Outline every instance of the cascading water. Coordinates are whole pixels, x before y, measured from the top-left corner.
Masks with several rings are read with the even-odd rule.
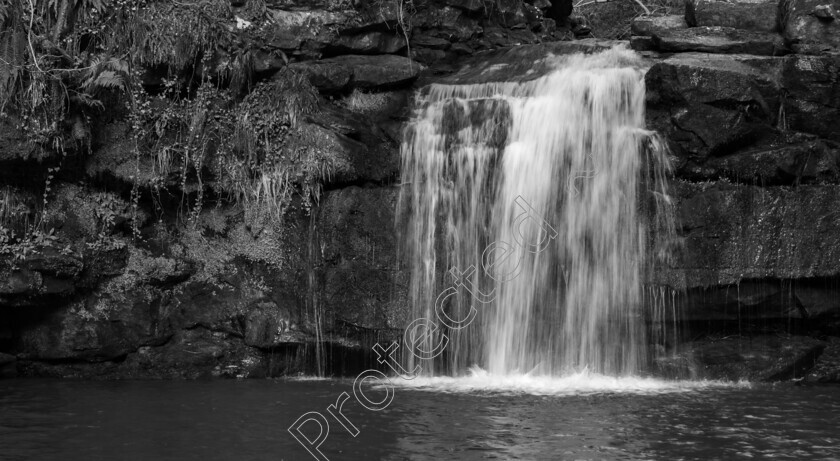
[[[584,370],[613,375],[629,375],[638,372],[645,362],[642,302],[642,288],[650,237],[644,217],[649,189],[663,197],[667,158],[650,131],[644,129],[644,68],[636,54],[622,47],[595,54],[554,57],[556,69],[533,81],[458,85],[430,85],[418,97],[416,114],[407,128],[402,149],[403,188],[400,196],[401,228],[410,274],[410,298],[415,318],[435,319],[435,300],[453,282],[452,267],[460,278],[459,294],[448,298],[443,310],[453,319],[466,319],[473,305],[479,313],[468,327],[445,332],[451,341],[433,365],[405,353],[408,370],[420,363],[425,371],[458,375],[475,365],[492,374],[560,375]],[[551,226],[537,237],[537,225],[521,236],[522,222],[516,220],[528,206]],[[553,237],[542,251],[513,251],[502,243],[546,237]],[[437,340],[429,335],[421,347],[429,351]],[[494,270],[483,270],[494,257],[498,259]],[[505,249],[512,252],[506,260],[500,256]],[[476,301],[478,290],[487,298]]]

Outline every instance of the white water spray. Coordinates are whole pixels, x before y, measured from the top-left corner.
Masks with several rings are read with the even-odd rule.
[[[586,371],[610,375],[631,375],[640,371],[646,359],[641,302],[649,235],[644,217],[648,190],[663,190],[667,158],[644,126],[644,69],[636,54],[626,49],[617,48],[596,54],[556,57],[556,71],[532,81],[459,85],[431,85],[419,97],[416,115],[407,128],[402,149],[403,190],[400,197],[401,225],[410,275],[410,300],[416,318],[434,318],[435,298],[452,281],[442,275],[451,268],[482,267],[482,251],[492,242],[512,242],[515,238],[514,218],[522,211],[514,202],[519,195],[559,232],[547,250],[537,253],[523,252],[517,276],[502,283],[477,270],[470,277],[471,284],[496,297],[487,304],[475,303],[469,295],[455,296],[446,308],[453,318],[465,318],[472,302],[479,311],[478,319],[466,329],[446,332],[452,341],[433,367],[423,362],[424,369],[439,373],[461,375],[474,365],[494,374],[566,375]],[[412,369],[418,360],[408,355],[406,365]]]

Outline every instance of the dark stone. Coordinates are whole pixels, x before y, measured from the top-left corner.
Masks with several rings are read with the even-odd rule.
[[[319,61],[308,61],[290,64],[290,68],[307,76],[311,84],[323,92],[336,92],[344,90],[348,87],[353,76],[353,69],[337,65],[328,60],[321,60]]]
[[[630,39],[630,46],[633,50],[638,51],[651,51],[656,50],[656,45],[652,37],[642,36],[632,36]]]
[[[660,51],[667,52],[682,52],[691,51],[726,54],[746,54],[772,56],[785,54],[785,46],[781,36],[771,32],[758,32],[736,29],[729,27],[697,27],[685,29],[660,31],[652,34],[655,44]]]
[[[834,121],[840,107],[840,83],[834,77],[840,70],[840,57],[792,55],[780,58],[739,55],[728,56],[711,54],[683,53],[654,64],[646,76],[648,95],[647,113],[649,126],[667,136],[672,151],[678,160],[676,166],[679,174],[692,179],[712,179],[724,176],[736,181],[745,181],[752,177],[778,184],[821,181],[835,182],[836,145],[821,141],[814,136],[836,142],[840,139],[840,127]],[[754,163],[746,158],[760,158],[762,163]],[[709,157],[722,157],[710,162]],[[793,136],[794,132],[807,133]]]
[[[807,380],[819,383],[840,383],[840,338],[834,337],[830,337],[827,346],[819,357],[815,366],[807,373]]]
[[[715,183],[690,183],[681,181],[674,184],[672,193],[675,203],[677,232],[682,244],[671,267],[663,268],[657,273],[655,282],[678,288],[704,287],[735,284],[744,279],[795,279],[840,276],[840,213],[836,213],[836,204],[840,198],[840,186],[799,186],[793,190],[783,187],[756,187],[721,182]]]
[[[722,321],[739,322],[749,322],[757,319],[766,322],[774,319],[785,322],[798,318],[804,318],[803,313],[798,305],[793,282],[772,279],[770,280],[745,280],[735,285],[720,285],[703,288],[693,288],[677,296],[677,304],[680,310],[678,321],[718,322]],[[669,315],[667,319],[673,321],[673,316]]]
[[[91,362],[98,362],[118,359],[144,345],[163,344],[172,334],[171,324],[161,309],[161,299],[159,294],[141,287],[132,287],[122,292],[107,288],[65,309],[43,311],[43,320],[35,326],[20,331],[19,349],[26,351],[26,360],[73,360]]]
[[[715,179],[725,177],[734,181],[767,185],[787,185],[825,182],[840,183],[840,149],[813,136],[801,135],[803,136],[791,136],[786,140],[766,146],[756,146],[744,151],[722,157],[709,159],[696,173],[699,178]]]
[[[840,79],[836,79],[840,72],[840,55],[812,56],[792,55],[783,60],[782,77],[782,84],[785,89],[784,110],[784,118],[782,122],[790,129],[801,132],[812,133],[840,143],[840,124],[836,123],[837,117],[840,112]]]
[[[705,0],[687,0],[686,5],[685,19],[690,27],[715,26],[728,27],[758,32],[771,32],[779,30],[778,26],[777,13],[779,8],[777,0],[739,0],[727,1]]]
[[[668,137],[673,152],[679,160],[677,166],[680,171],[690,162],[702,164],[708,156],[726,156],[766,139],[777,137],[777,119],[782,98],[782,82],[779,78],[785,59],[777,58],[739,55],[731,56],[714,54],[682,53],[653,65],[645,77],[648,90],[648,125]]]
[[[58,249],[48,246],[39,249],[38,253],[33,254],[29,256],[21,263],[21,267],[44,274],[68,279],[77,277],[81,273],[83,266],[82,261],[71,255],[67,255],[60,253]]]
[[[831,5],[827,4],[816,6],[814,10],[814,16],[821,20],[828,22],[833,21],[836,17],[836,13]]]
[[[369,90],[374,89],[386,89],[408,85],[416,79],[422,68],[420,64],[404,57],[393,55],[377,55],[373,56],[357,55],[346,55],[315,61],[308,61],[290,64],[290,68],[302,73],[308,77],[313,86],[324,92],[333,92],[356,88]]]
[[[455,7],[466,11],[472,13],[477,13],[485,11],[485,3],[481,0],[445,0],[444,3],[445,5]]]
[[[422,48],[417,48],[412,50],[412,59],[426,66],[432,66],[441,62],[446,59],[446,51],[441,50]]]
[[[462,43],[454,43],[450,46],[449,51],[461,55],[471,55],[474,51],[469,45]]]
[[[325,182],[330,185],[372,181],[380,182],[393,177],[397,174],[399,166],[398,148],[388,140],[387,135],[376,126],[371,123],[365,126],[363,122],[368,121],[365,116],[353,115],[348,111],[339,108],[335,108],[330,111],[320,115],[301,127],[299,136],[302,142],[309,147],[304,154],[312,157],[308,161],[314,162],[322,161],[330,170],[329,178]],[[322,152],[329,152],[329,156],[324,160]],[[341,120],[340,124],[336,123],[336,119]],[[348,118],[338,119],[342,115]]]
[[[529,28],[534,31],[538,30],[542,28],[544,18],[542,13],[536,6],[524,3],[522,5],[522,10],[526,21]]]
[[[354,33],[371,30],[379,30],[381,31],[396,30],[402,18],[408,17],[409,13],[402,2],[382,2],[366,1],[361,3],[360,8],[350,17],[344,20],[338,27],[340,33]]]
[[[17,368],[16,357],[11,355],[0,352],[0,379],[7,378],[13,378],[18,376]]]
[[[448,40],[428,35],[424,33],[415,33],[411,38],[412,45],[431,49],[445,50],[450,46],[450,42]]]
[[[631,31],[633,35],[649,37],[655,34],[661,34],[668,31],[686,29],[688,26],[683,15],[664,15],[662,16],[641,16],[634,19],[631,25]]]
[[[518,0],[497,0],[491,10],[491,18],[496,19],[501,26],[510,29],[514,29],[523,28],[529,25],[535,18],[529,18],[527,10],[524,3]]]
[[[840,7],[840,1],[836,0],[827,1],[819,0],[792,0],[783,4],[789,5],[789,10],[785,12],[786,22],[784,26],[784,35],[792,43],[792,47],[797,53],[808,54],[815,54],[834,53],[840,50],[840,22],[833,20],[835,13]]]
[[[265,359],[261,353],[237,340],[231,340],[226,335],[198,328],[180,332],[164,345],[159,347],[142,347],[128,357],[112,375],[141,378],[150,377],[184,378],[191,379],[207,377],[226,377],[233,378],[264,377]]]
[[[66,296],[76,291],[76,284],[82,271],[83,262],[74,256],[62,254],[58,249],[48,246],[36,247],[36,252],[30,254],[23,259],[13,262],[11,256],[7,255],[0,256],[0,306],[30,306],[53,301],[56,296]]]
[[[253,57],[253,71],[259,74],[266,73],[272,73],[278,71],[287,65],[287,58],[279,53],[269,52],[262,50],[255,50]]]
[[[840,317],[840,291],[836,284],[824,279],[817,279],[813,280],[805,280],[797,281],[794,285],[794,292],[795,302],[803,318],[825,320]],[[837,333],[835,332],[823,332],[826,333]]]
[[[343,32],[347,29],[359,29],[364,21],[357,15],[352,15],[346,12],[330,11],[321,9],[293,10],[269,9],[268,23],[264,28],[262,46],[270,50],[280,50],[286,53],[312,58],[318,58],[320,53],[336,39],[335,31]]]
[[[685,345],[689,352],[685,353],[694,364],[695,378],[710,379],[761,381],[779,381],[803,378],[816,362],[826,345],[824,342],[809,337],[799,336],[755,336],[753,337],[729,337],[695,342]]]
[[[566,25],[569,17],[572,13],[573,9],[573,0],[551,0],[551,5],[546,12],[546,16],[556,21],[558,25]]]
[[[338,40],[331,44],[328,50],[331,54],[393,54],[398,53],[406,48],[405,37],[397,31],[387,32],[371,31],[353,35],[342,35]]]
[[[459,63],[459,69],[454,74],[434,81],[439,83],[454,84],[462,84],[513,81],[526,81],[535,79],[543,76],[554,69],[551,62],[546,59],[549,55],[561,55],[579,53],[593,53],[605,50],[615,45],[619,42],[588,40],[569,42],[553,42],[537,45],[524,45],[500,50],[466,59]]]
[[[442,8],[427,8],[420,11],[411,19],[413,27],[423,30],[428,34],[454,42],[455,41],[465,42],[479,35],[484,31],[477,19],[470,17],[463,11],[459,9],[446,6]]]
[[[408,304],[406,298],[407,276],[394,261],[394,256],[397,252],[397,239],[391,224],[395,222],[396,201],[399,191],[397,187],[371,189],[354,187],[329,192],[324,199],[317,218],[321,253],[320,262],[321,300],[327,318],[335,318],[336,322],[348,324],[368,329],[401,329],[409,319]],[[334,328],[341,327],[335,323]]]
[[[300,332],[291,331],[291,317],[289,311],[281,308],[273,302],[263,301],[249,307],[245,322],[245,329],[244,340],[247,345],[258,348],[269,349],[285,343],[296,342],[301,342],[306,338]]]

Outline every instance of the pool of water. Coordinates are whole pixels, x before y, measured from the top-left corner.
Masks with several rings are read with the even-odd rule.
[[[0,380],[0,460],[315,460],[286,430],[303,414],[315,410],[329,418],[330,432],[320,449],[329,461],[349,460],[618,459],[738,459],[742,458],[809,459],[840,459],[840,387],[703,383],[673,383],[600,381],[585,376],[570,380],[493,380],[478,374],[468,378],[394,382],[392,402],[382,411],[367,410],[353,397],[353,380],[133,381],[104,382],[39,380]],[[354,438],[325,411],[343,391],[350,395],[342,411],[360,432]],[[388,395],[382,386],[364,387],[368,399],[381,401]],[[305,436],[315,439],[318,425],[309,423],[301,427]]]

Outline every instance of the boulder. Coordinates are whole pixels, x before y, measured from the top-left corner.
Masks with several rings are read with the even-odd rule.
[[[244,340],[247,345],[258,348],[267,349],[291,342],[303,341],[304,337],[298,332],[291,330],[291,318],[288,310],[280,308],[276,303],[269,301],[263,301],[249,307],[245,320],[245,327]]]
[[[371,31],[350,35],[342,35],[327,48],[327,52],[331,54],[393,54],[398,53],[406,48],[406,44],[404,36],[398,32],[394,31],[389,32]]]
[[[677,304],[680,308],[679,321],[717,322],[726,321],[734,323],[755,320],[766,322],[773,320],[788,321],[793,318],[803,318],[802,312],[797,304],[793,285],[776,279],[766,279],[764,280],[744,280],[737,284],[712,286],[704,288],[693,288],[677,295]],[[673,322],[673,315],[667,318]]]
[[[291,68],[306,75],[314,86],[323,92],[335,92],[357,88],[369,90],[375,89],[379,90],[409,85],[417,78],[423,67],[418,63],[405,57],[393,55],[346,55],[315,61],[307,61],[290,64]]]
[[[660,16],[641,16],[634,19],[631,25],[631,33],[635,36],[642,36],[649,37],[655,34],[661,34],[667,31],[686,29],[688,26],[683,15],[662,15]]]
[[[338,32],[342,34],[349,33],[355,33],[373,30],[386,31],[393,31],[397,29],[401,21],[410,16],[410,14],[405,3],[388,1],[386,2],[370,2],[366,1],[360,3],[359,8],[352,12],[350,17],[337,26]]]
[[[318,57],[321,51],[329,45],[335,38],[335,30],[340,29],[354,21],[356,17],[346,12],[332,11],[321,9],[295,10],[269,9],[267,24],[264,28],[262,43],[264,47],[270,50],[280,50],[288,54],[301,55],[308,57]]]
[[[630,39],[630,45],[631,49],[640,52],[656,51],[657,47],[652,37],[644,36],[632,36]]]
[[[180,332],[164,345],[157,347],[142,347],[128,356],[124,362],[115,370],[109,372],[104,376],[111,376],[137,378],[181,378],[192,379],[208,377],[246,378],[251,377],[265,377],[266,361],[264,355],[256,349],[247,346],[240,341],[230,339],[227,335],[199,328]],[[80,370],[81,373],[91,373],[87,370]]]
[[[368,118],[363,115],[351,115],[351,111],[334,108],[328,113],[320,114],[301,126],[297,141],[306,148],[302,151],[301,168],[306,168],[310,165],[317,164],[327,168],[325,183],[331,185],[373,181],[382,182],[397,175],[399,167],[399,149],[377,125],[362,125]],[[361,123],[355,123],[353,118],[343,119],[341,123],[334,123],[337,113],[349,117],[354,117]],[[301,174],[306,173],[300,169]]]
[[[439,65],[446,59],[447,53],[444,51],[439,49],[417,48],[411,49],[411,55],[412,59],[423,64],[423,65],[431,67],[432,66]]]
[[[647,97],[647,125],[665,135],[677,160],[677,174],[696,180],[726,177],[739,182],[754,179],[770,184],[794,184],[823,181],[835,182],[840,128],[834,121],[840,111],[840,82],[832,76],[840,72],[840,57],[792,55],[781,57],[695,53],[680,53],[654,64],[646,75]]]
[[[686,5],[685,19],[690,27],[715,26],[729,27],[758,32],[771,32],[779,30],[777,16],[779,7],[777,0],[728,0],[724,1],[710,0],[687,0]]]
[[[452,75],[435,79],[435,83],[456,84],[463,84],[514,81],[527,81],[539,78],[554,70],[557,62],[557,56],[579,53],[594,53],[606,50],[623,42],[589,39],[588,40],[553,42],[541,44],[524,45],[502,49],[465,59],[459,62],[459,68]]]
[[[710,156],[725,156],[777,137],[780,107],[785,97],[783,70],[789,57],[781,58],[746,55],[728,55],[701,53],[680,53],[654,64],[646,75],[648,125],[666,136],[672,149],[678,160],[677,169],[682,172],[690,163],[701,164]]]
[[[668,52],[680,52],[693,51],[709,53],[730,54],[746,54],[772,56],[785,54],[785,46],[781,36],[772,32],[758,32],[718,26],[710,27],[704,26],[691,28],[659,31],[652,34],[655,45],[659,51]]]
[[[479,23],[478,19],[470,16],[463,10],[456,8],[446,6],[442,8],[426,8],[419,11],[411,19],[412,27],[426,31],[428,34],[454,42],[465,42],[480,35],[483,31],[482,27]]]
[[[17,376],[17,368],[16,357],[12,355],[7,354],[0,352],[0,379],[5,378],[13,378]]]
[[[733,181],[752,183],[763,185],[795,185],[819,182],[840,183],[840,149],[837,145],[820,139],[813,135],[792,134],[782,137],[767,145],[759,145],[727,156],[710,158],[700,166],[684,169],[694,177],[701,179],[712,179],[727,178]]]
[[[444,3],[445,5],[461,9],[465,11],[473,14],[485,11],[486,5],[482,0],[445,0]]]
[[[39,308],[19,313],[11,318],[13,324],[21,326],[17,348],[26,352],[24,359],[31,361],[73,361],[96,362],[117,360],[145,345],[158,345],[166,342],[173,333],[172,325],[166,311],[161,309],[162,298],[160,293],[141,286],[128,288],[118,294],[113,286],[107,286],[94,295],[69,305],[65,309]],[[32,324],[33,317],[39,319],[35,326],[26,326]]]
[[[832,281],[825,279],[809,279],[797,281],[794,285],[794,291],[795,301],[801,313],[802,317],[822,321],[833,319],[840,318],[840,288]],[[823,331],[827,334],[837,334],[837,332]]]
[[[784,3],[788,6],[784,28],[784,35],[791,43],[793,48],[797,53],[806,54],[815,54],[834,53],[840,51],[840,23],[837,19],[836,13],[840,7],[840,1],[836,0],[825,1],[817,0],[792,0]]]
[[[65,254],[52,246],[45,245],[34,248],[36,250],[19,260],[14,260],[12,255],[0,255],[0,306],[32,306],[52,302],[58,297],[68,296],[76,291],[76,286],[84,265],[78,257],[70,254]]]
[[[318,212],[317,227],[320,255],[316,263],[318,268],[321,298],[326,318],[333,319],[332,331],[348,326],[365,329],[387,330],[403,328],[408,322],[407,275],[393,258],[397,253],[397,237],[394,229],[396,203],[399,191],[397,187],[364,188],[350,187],[328,192]]]
[[[433,36],[427,33],[420,32],[412,35],[411,40],[411,44],[415,46],[433,49],[446,50],[451,44],[449,40]]]
[[[837,77],[840,73],[840,55],[815,56],[793,55],[786,57],[783,61],[782,74],[782,83],[785,90],[784,103],[783,124],[791,130],[814,134],[840,143],[840,124],[835,123],[840,112],[840,81]]]
[[[840,338],[836,337],[830,337],[827,343],[827,346],[819,357],[815,366],[808,372],[806,377],[807,381],[821,383],[840,383]]]
[[[820,277],[840,276],[840,213],[836,213],[836,204],[840,198],[840,186],[832,185],[799,186],[793,189],[782,187],[762,187],[739,185],[724,182],[710,183],[691,183],[680,181],[673,185],[677,232],[682,244],[671,267],[664,268],[655,275],[656,281],[677,288],[706,287],[720,285],[735,284],[745,279],[798,279]]]
[[[813,368],[818,358],[827,345],[823,342],[806,336],[777,336],[764,335],[748,337],[740,336],[708,339],[690,343],[685,346],[687,351],[682,354],[693,366],[694,379],[719,379],[733,381],[745,380],[750,381],[779,381],[803,378],[809,370]]]

